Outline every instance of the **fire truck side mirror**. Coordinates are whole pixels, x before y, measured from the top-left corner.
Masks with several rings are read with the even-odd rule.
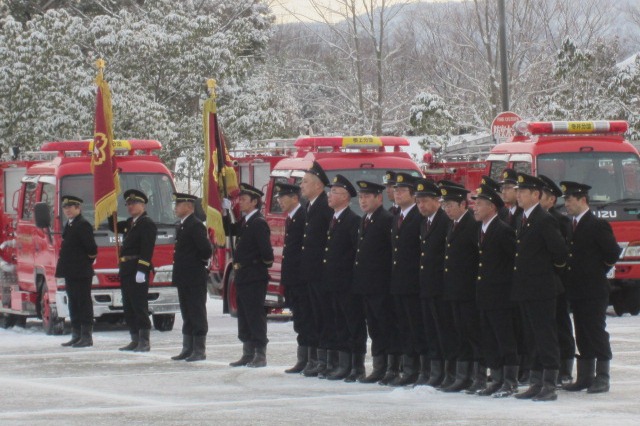
[[[36,227],[41,228],[49,228],[51,225],[51,218],[49,206],[45,202],[40,202],[35,204],[34,208],[35,218]]]

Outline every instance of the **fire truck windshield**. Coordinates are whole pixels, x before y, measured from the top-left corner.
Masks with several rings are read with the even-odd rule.
[[[613,204],[617,202],[626,203],[635,199],[640,205],[640,162],[637,154],[633,153],[611,152],[578,152],[574,153],[563,153],[541,154],[537,157],[537,175],[543,174],[549,177],[557,183],[564,180],[580,182],[591,185],[590,200],[592,204]],[[561,198],[558,203],[564,203]]]
[[[120,184],[122,191],[133,188],[138,189],[145,193],[149,199],[146,209],[147,213],[159,227],[166,226],[173,226],[177,220],[175,216],[172,204],[172,196],[174,188],[170,177],[164,174],[156,173],[120,173]],[[83,215],[93,226],[94,218],[93,199],[94,195],[93,188],[93,175],[70,175],[62,178],[60,193],[62,195],[72,194],[80,197],[85,201],[83,205]],[[119,193],[118,204],[118,220],[125,220],[128,216],[125,205]],[[108,229],[107,221],[100,224],[99,229]]]

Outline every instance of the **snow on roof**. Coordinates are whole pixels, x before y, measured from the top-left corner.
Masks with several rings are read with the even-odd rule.
[[[630,71],[635,71],[637,67],[637,59],[639,54],[640,56],[640,52],[639,52],[632,55],[626,59],[616,64],[617,68],[622,70],[623,69],[627,69]]]

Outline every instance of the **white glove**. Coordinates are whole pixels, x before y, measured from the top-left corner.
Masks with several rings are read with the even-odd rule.
[[[227,198],[223,198],[222,201],[222,208],[227,210],[231,209],[232,205],[232,201]]]
[[[136,283],[144,283],[146,278],[145,273],[138,271],[136,274],[136,279],[135,277]]]

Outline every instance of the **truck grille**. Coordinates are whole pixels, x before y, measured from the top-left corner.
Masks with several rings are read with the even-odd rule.
[[[118,283],[120,280],[120,278],[118,274],[104,274],[103,277],[109,282],[114,283]]]

